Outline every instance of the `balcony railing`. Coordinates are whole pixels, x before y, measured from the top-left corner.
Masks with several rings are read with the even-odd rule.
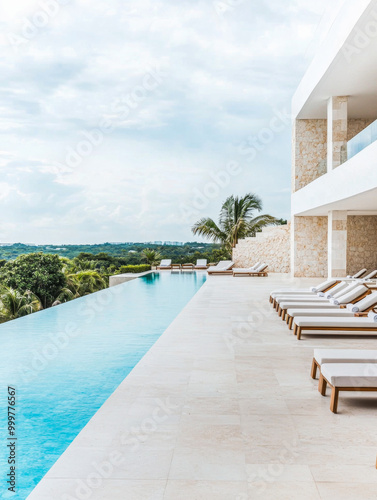
[[[354,137],[347,143],[347,159],[350,159],[368,146],[377,140],[377,120],[376,120]]]

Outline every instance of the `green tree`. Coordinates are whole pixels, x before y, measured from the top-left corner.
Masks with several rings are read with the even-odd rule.
[[[67,287],[63,290],[59,297],[59,300],[64,297],[69,300],[71,298],[75,298],[89,294],[103,289],[107,287],[106,282],[104,278],[98,271],[92,270],[83,270],[76,273],[69,274],[66,276],[67,282]],[[67,288],[71,293],[71,295],[67,292]]]
[[[235,247],[239,240],[246,237],[255,236],[256,232],[260,232],[262,228],[269,225],[276,224],[276,219],[272,216],[267,214],[254,216],[255,212],[260,212],[262,209],[262,203],[259,197],[250,193],[242,197],[237,197],[231,196],[226,199],[221,208],[218,225],[212,218],[203,218],[196,222],[192,228],[193,234],[203,236],[215,242],[220,242],[226,249],[229,253]]]
[[[1,280],[5,286],[15,289],[21,294],[29,291],[39,298],[43,308],[50,307],[54,301],[66,284],[66,279],[62,270],[63,264],[58,255],[38,253],[33,253],[26,255],[22,255],[16,258],[14,261],[8,262],[0,269]]]
[[[37,311],[43,308],[39,299],[32,292],[28,291],[21,293],[13,288],[3,287],[0,291],[0,323],[15,319]]]
[[[155,250],[154,250],[147,248],[142,251],[142,259],[146,261],[148,264],[153,265],[160,261],[161,259],[161,254]]]

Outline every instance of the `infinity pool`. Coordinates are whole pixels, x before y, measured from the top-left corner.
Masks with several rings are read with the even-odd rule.
[[[206,273],[173,273],[165,272],[151,274],[124,284],[0,325],[0,395],[1,415],[0,428],[1,436],[0,467],[1,475],[0,498],[25,499],[30,492],[100,407],[160,336],[205,281]],[[9,442],[7,411],[8,385],[16,389],[16,412],[17,494],[9,492],[7,483]]]

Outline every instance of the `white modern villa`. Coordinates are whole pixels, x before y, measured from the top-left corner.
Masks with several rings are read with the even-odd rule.
[[[340,3],[334,1],[333,18],[316,54],[301,82],[292,100],[293,131],[292,136],[292,178],[291,223],[288,227],[271,228],[254,238],[243,240],[235,251],[235,260],[239,266],[251,265],[258,253],[260,258],[263,246],[269,247],[262,256],[270,265],[270,271],[283,272],[290,271],[294,277],[305,277],[346,276],[362,268],[375,269],[377,265],[377,2],[373,0],[346,0]]]

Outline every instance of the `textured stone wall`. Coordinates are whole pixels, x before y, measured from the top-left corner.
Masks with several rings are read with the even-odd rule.
[[[347,274],[353,274],[364,267],[370,270],[373,270],[377,268],[377,216],[348,216],[347,223]]]
[[[269,227],[264,229],[262,233],[258,233],[256,237],[240,240],[233,252],[233,259],[235,262],[235,267],[249,267],[253,265],[258,261],[266,262],[269,266],[268,271],[279,273],[290,273],[290,222],[286,226]]]
[[[327,120],[321,119],[309,119],[305,120],[296,120],[293,138],[293,191],[297,191],[325,173],[326,173],[327,141]]]
[[[301,277],[327,277],[328,255],[327,243],[328,237],[328,218],[325,216],[318,217],[296,216],[294,222],[294,276]]]
[[[375,120],[372,119],[350,119],[348,120],[347,141],[349,141],[350,140],[359,133],[371,123]]]

